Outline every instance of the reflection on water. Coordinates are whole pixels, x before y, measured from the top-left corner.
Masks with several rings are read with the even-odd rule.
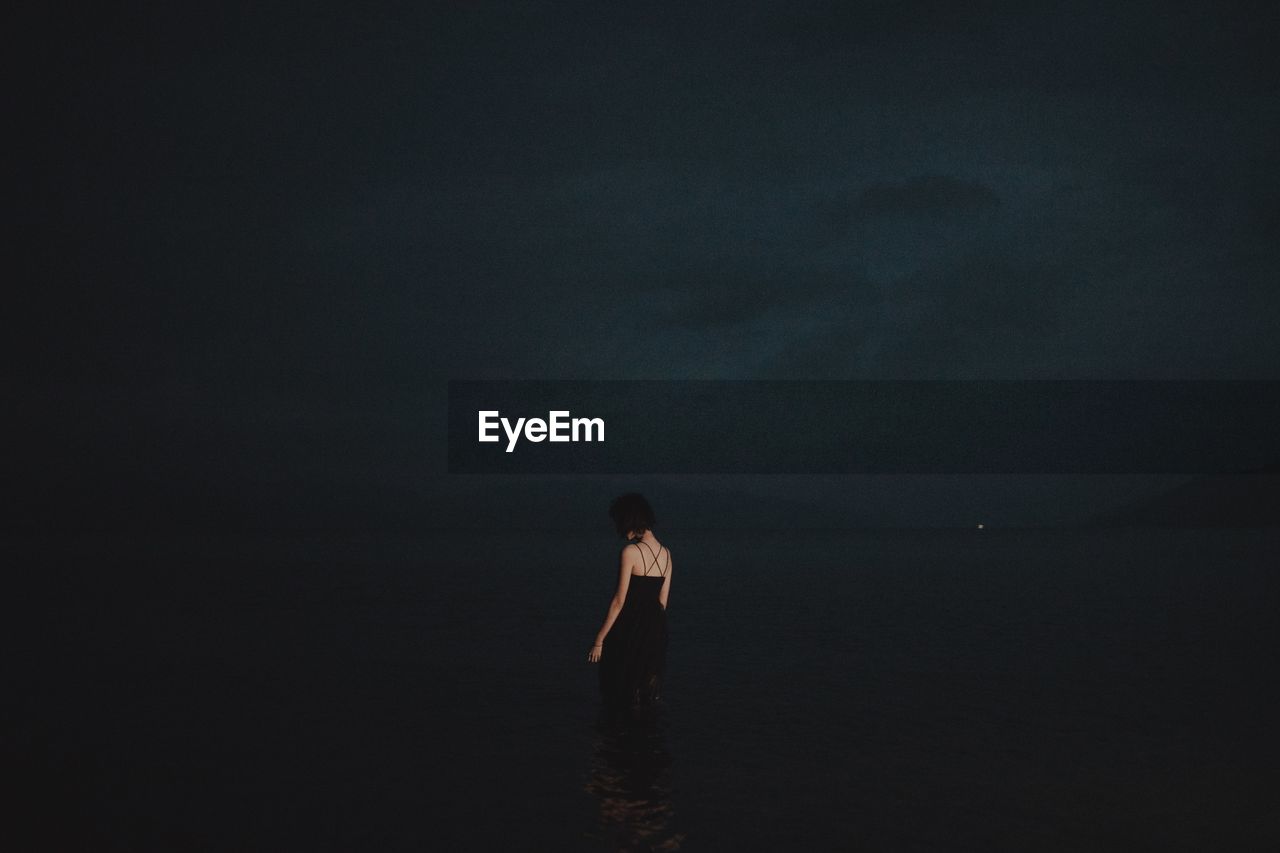
[[[671,793],[671,755],[667,744],[665,715],[661,704],[619,711],[602,708],[596,722],[590,776],[585,789],[599,800],[598,836],[607,849],[620,851],[679,850],[684,836],[672,827],[674,812]]]

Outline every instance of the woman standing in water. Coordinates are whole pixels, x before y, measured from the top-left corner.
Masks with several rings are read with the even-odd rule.
[[[618,584],[603,624],[588,655],[589,662],[599,662],[599,683],[602,696],[607,703],[617,705],[648,705],[660,701],[666,661],[667,641],[666,608],[670,591],[672,568],[671,554],[653,535],[655,520],[652,508],[641,494],[629,493],[614,500],[608,511],[619,534],[629,542],[621,551]]]

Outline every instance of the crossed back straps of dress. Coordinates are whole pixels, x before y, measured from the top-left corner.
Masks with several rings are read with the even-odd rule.
[[[641,540],[637,540],[635,544],[644,546],[654,558],[653,566],[659,566],[659,555],[663,549],[661,545],[658,552],[654,553],[651,547]],[[646,565],[642,576],[653,577],[648,571],[650,566]],[[658,577],[665,577],[665,570],[661,568]]]

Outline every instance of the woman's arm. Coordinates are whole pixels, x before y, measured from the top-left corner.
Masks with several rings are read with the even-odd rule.
[[[633,547],[637,553],[640,549],[632,544],[623,549],[620,558],[620,571],[617,589],[609,605],[604,623],[597,635],[593,646],[589,654],[589,661],[594,662],[599,660],[602,645],[626,599],[634,558],[631,553]]]
[[[670,590],[672,569],[672,561],[670,549],[667,549],[667,568],[664,581],[659,594],[659,601],[665,611],[666,610]]]

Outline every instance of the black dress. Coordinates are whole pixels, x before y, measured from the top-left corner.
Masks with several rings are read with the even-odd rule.
[[[604,640],[599,663],[599,687],[606,704],[618,706],[654,704],[660,700],[665,672],[668,637],[665,609],[658,599],[665,579],[665,568],[651,574],[660,564],[661,546],[657,555],[650,548],[646,558],[654,558],[643,575],[632,574],[623,606]],[[646,542],[636,542],[643,548],[648,549]]]

